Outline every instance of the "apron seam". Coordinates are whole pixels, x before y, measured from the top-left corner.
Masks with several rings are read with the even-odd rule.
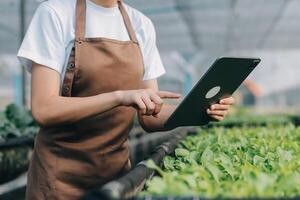
[[[54,181],[53,185],[54,189],[53,187],[55,195],[55,199],[56,198],[58,197],[58,193],[57,189],[56,185],[57,187],[57,173],[58,169],[57,171],[58,165],[58,158],[56,155],[55,160],[54,175]]]
[[[145,74],[145,66],[144,57],[142,52],[141,47],[139,43],[137,43],[137,44],[139,51],[138,50],[142,63],[143,71],[143,75],[142,80]]]

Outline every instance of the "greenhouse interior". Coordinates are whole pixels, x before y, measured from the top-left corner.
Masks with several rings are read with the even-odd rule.
[[[180,199],[300,199],[300,11],[300,0],[133,0],[0,0],[0,200],[90,200],[143,199],[147,200]],[[55,54],[55,46],[61,36],[71,33],[74,44],[72,51],[65,60],[68,65],[63,73],[57,73],[36,57],[20,53],[23,49],[28,50],[42,47],[41,56],[53,47],[49,55]],[[105,16],[100,21],[103,25],[87,23],[89,31],[103,28],[95,38],[80,38],[82,19]],[[102,36],[100,32],[122,34],[124,29],[130,41],[122,41]],[[73,27],[66,27],[63,20],[67,20]],[[143,66],[144,76],[140,73],[139,66]],[[110,14],[113,9],[118,7],[115,15]],[[50,36],[60,30],[61,35]],[[156,72],[162,69],[166,70],[164,74]]]

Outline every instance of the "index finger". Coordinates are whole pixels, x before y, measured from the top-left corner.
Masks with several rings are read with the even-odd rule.
[[[170,92],[164,91],[161,91],[157,92],[157,93],[160,98],[167,99],[177,99],[181,97],[181,95],[177,93]]]
[[[232,97],[227,97],[229,98],[225,98],[220,101],[220,104],[227,105],[231,105],[235,104],[235,99]]]

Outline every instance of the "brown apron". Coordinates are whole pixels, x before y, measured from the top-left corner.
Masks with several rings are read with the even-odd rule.
[[[130,170],[128,143],[128,133],[132,123],[135,112],[134,108],[120,106],[102,114],[82,120],[74,124],[64,125],[47,128],[42,127],[36,139],[34,151],[28,175],[28,183],[26,195],[27,200],[76,200],[83,196],[88,190],[101,185],[113,179],[117,178]],[[141,85],[144,69],[142,56],[137,39],[129,18],[121,2],[118,2],[120,10],[130,37],[130,41],[120,41],[104,38],[85,38],[86,0],[77,0],[76,13],[76,31],[75,43],[70,56],[63,83],[62,95],[68,97],[86,97],[119,90],[124,90],[139,89]]]

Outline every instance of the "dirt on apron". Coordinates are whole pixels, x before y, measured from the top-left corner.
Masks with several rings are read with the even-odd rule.
[[[130,166],[128,144],[128,133],[132,125],[133,118],[136,112],[134,108],[120,106],[97,116],[91,117],[72,124],[50,127],[48,128],[42,127],[36,138],[34,150],[28,176],[28,182],[26,196],[26,200],[78,200],[89,190],[97,186],[98,187],[111,180],[119,177],[130,170]],[[76,11],[76,25],[75,42],[70,56],[63,83],[62,96],[69,97],[86,97],[119,90],[126,90],[139,89],[141,85],[144,71],[143,60],[139,45],[134,31],[129,18],[121,1],[118,2],[120,11],[122,15],[130,37],[130,41],[121,41],[104,38],[85,38],[86,14],[86,0],[77,0]]]

